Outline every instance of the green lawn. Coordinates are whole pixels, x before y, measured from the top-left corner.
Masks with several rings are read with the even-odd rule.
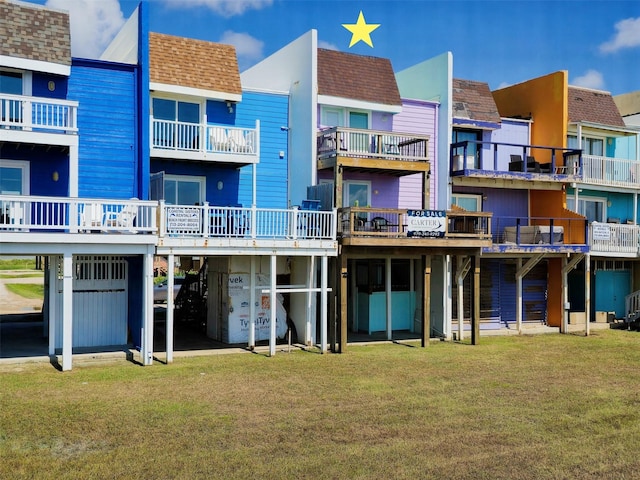
[[[23,284],[17,283],[8,283],[4,286],[10,291],[25,298],[32,299],[40,299],[44,298],[44,286],[41,284],[37,284],[27,283]]]
[[[272,359],[256,353],[177,359],[174,364],[143,367],[131,363],[75,364],[73,371],[62,373],[45,364],[0,367],[0,478],[76,479],[101,478],[191,479],[204,478],[327,479],[636,479],[640,477],[640,333],[620,330],[596,331],[591,336],[553,335],[481,338],[480,346],[436,341],[426,349],[401,345],[353,346],[343,355],[305,352],[279,353]]]

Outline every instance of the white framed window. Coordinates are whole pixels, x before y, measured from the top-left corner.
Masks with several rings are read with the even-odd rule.
[[[353,110],[330,106],[321,106],[321,125],[325,127],[335,127],[346,126],[350,128],[361,129],[370,129],[370,112],[361,110]]]
[[[600,156],[605,156],[605,137],[600,137],[582,136],[582,146],[583,154],[589,155]],[[578,139],[576,135],[567,135],[567,146],[570,148],[578,148]]]
[[[165,174],[163,184],[163,191],[164,199],[167,204],[178,205],[199,205],[203,203],[206,197],[206,178],[202,176],[172,175]]]
[[[28,161],[6,160],[0,159],[0,194],[11,195],[29,195],[30,193],[29,181],[30,177],[30,164]]]
[[[567,208],[586,217],[590,223],[593,222],[605,222],[607,218],[606,213],[607,199],[598,197],[583,197],[578,199],[578,207],[576,211],[575,198],[573,197],[567,197]]]
[[[154,119],[174,121],[197,124],[201,122],[201,117],[202,105],[197,102],[160,97],[152,97],[152,111]]]
[[[471,212],[478,212],[482,211],[482,196],[477,194],[470,194],[452,193],[452,204]]]
[[[344,126],[344,109],[339,108],[335,107],[321,106],[321,125],[327,127],[335,127]]]
[[[0,71],[0,93],[19,95],[31,96],[32,92],[32,73],[28,71],[24,71],[7,68],[2,68]]]

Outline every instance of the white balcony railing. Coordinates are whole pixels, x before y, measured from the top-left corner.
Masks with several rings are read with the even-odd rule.
[[[589,233],[590,249],[592,253],[615,253],[635,255],[640,255],[640,226],[636,225],[605,223],[593,222],[589,227]]]
[[[202,238],[217,237],[259,239],[285,239],[336,240],[336,211],[311,211],[294,209],[272,209],[210,206],[206,203],[201,206],[167,205],[160,201],[160,237],[198,237]]]
[[[0,195],[0,232],[42,232],[83,233],[157,233],[156,219],[157,202],[134,200],[116,200],[54,197],[14,196]]]
[[[151,122],[151,149],[180,152],[189,152],[205,154],[230,154],[249,157],[257,157],[259,153],[259,122],[255,128],[243,128],[219,125],[200,124],[156,119],[152,117]]]
[[[4,94],[0,94],[0,128],[39,132],[70,133],[77,133],[77,114],[78,102],[46,98]]]
[[[640,161],[609,158],[600,156],[590,155],[583,155],[583,159],[582,178],[583,182],[600,185],[640,188]]]

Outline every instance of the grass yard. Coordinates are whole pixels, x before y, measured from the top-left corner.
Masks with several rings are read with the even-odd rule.
[[[143,367],[128,363],[74,365],[72,372],[60,373],[48,365],[1,366],[0,374],[0,478],[25,479],[149,478],[158,479],[267,478],[392,479],[640,479],[640,333],[614,330],[594,332],[592,336],[554,335],[482,338],[479,346],[439,341],[424,349],[401,345],[352,346],[344,355],[301,352],[279,353],[272,359],[256,353],[177,359],[174,364]]]
[[[32,299],[40,299],[44,298],[44,285],[40,284],[35,284],[27,283],[23,284],[17,283],[8,283],[4,286],[10,291],[25,298]]]

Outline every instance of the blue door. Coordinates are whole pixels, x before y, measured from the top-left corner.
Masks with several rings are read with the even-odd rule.
[[[625,314],[625,296],[630,293],[630,270],[616,270],[612,271],[598,270],[595,275],[595,311],[615,312],[617,318],[623,318]]]

